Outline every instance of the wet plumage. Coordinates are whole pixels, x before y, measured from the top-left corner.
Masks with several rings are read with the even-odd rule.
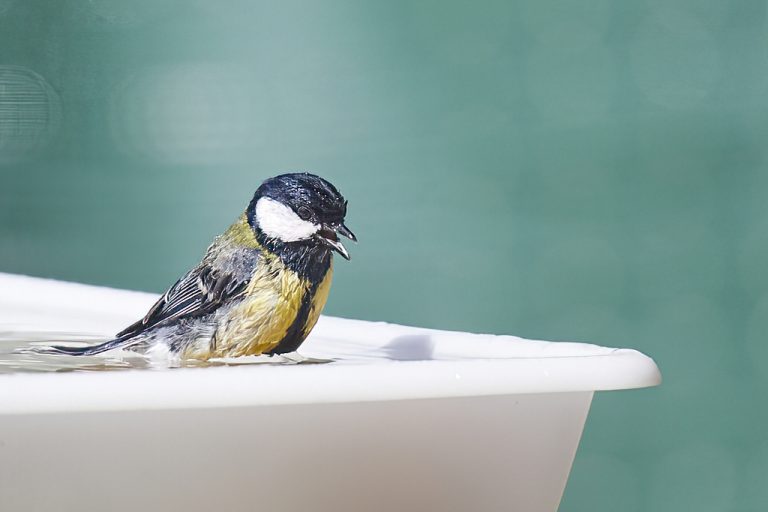
[[[327,299],[332,279],[332,251],[350,259],[336,233],[355,239],[354,235],[344,224],[347,202],[333,185],[319,177],[306,173],[292,173],[268,179],[257,190],[247,209],[208,249],[201,262],[170,287],[143,318],[119,332],[112,341],[88,347],[45,347],[44,352],[77,355],[89,355],[120,348],[146,353],[161,349],[183,360],[206,360],[211,358],[294,352],[299,347],[316,323]]]

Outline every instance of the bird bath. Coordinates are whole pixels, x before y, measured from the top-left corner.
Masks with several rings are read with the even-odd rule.
[[[333,362],[322,364],[274,364],[264,357],[246,364],[174,369],[132,369],[143,365],[126,354],[79,360],[69,356],[30,357],[10,354],[20,337],[30,341],[49,338],[48,331],[107,336],[142,316],[157,296],[153,295],[0,273],[0,327],[6,342],[0,345],[0,510],[105,510],[350,511],[555,511],[560,501],[594,392],[659,385],[661,377],[653,360],[636,351],[576,343],[533,341],[519,338],[432,330],[382,323],[323,317],[300,351],[304,356]],[[126,371],[61,371],[118,368]]]

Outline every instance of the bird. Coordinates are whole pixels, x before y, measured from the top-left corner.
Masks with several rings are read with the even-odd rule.
[[[94,355],[118,348],[148,355],[162,353],[183,362],[247,356],[287,354],[296,351],[314,327],[327,300],[333,276],[333,254],[337,253],[348,261],[350,257],[338,234],[357,243],[356,235],[344,224],[348,202],[330,181],[306,171],[275,176],[260,183],[245,211],[224,233],[214,239],[201,261],[167,290],[142,318],[116,334],[114,338],[99,344],[81,347],[54,345],[40,348],[39,352],[80,356]]]

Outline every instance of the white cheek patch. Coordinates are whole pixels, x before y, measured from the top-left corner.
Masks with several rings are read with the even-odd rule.
[[[260,229],[269,237],[278,239],[284,242],[292,242],[309,238],[319,230],[320,226],[314,224],[308,221],[303,220],[291,209],[287,206],[279,202],[272,199],[263,197],[258,200],[256,207],[255,218]]]

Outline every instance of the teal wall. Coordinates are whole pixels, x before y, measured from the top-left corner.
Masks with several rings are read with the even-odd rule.
[[[348,1],[0,0],[0,270],[160,292],[199,257],[210,239],[238,215],[261,179],[295,168],[315,171],[334,181],[350,200],[348,223],[360,236],[351,263],[340,262],[327,313],[451,329],[516,334],[533,338],[579,340],[637,348],[657,358],[666,379],[662,388],[597,396],[561,511],[763,511],[768,505],[768,346],[765,341],[768,324],[768,170],[768,21],[765,2],[716,0],[547,2]]]

